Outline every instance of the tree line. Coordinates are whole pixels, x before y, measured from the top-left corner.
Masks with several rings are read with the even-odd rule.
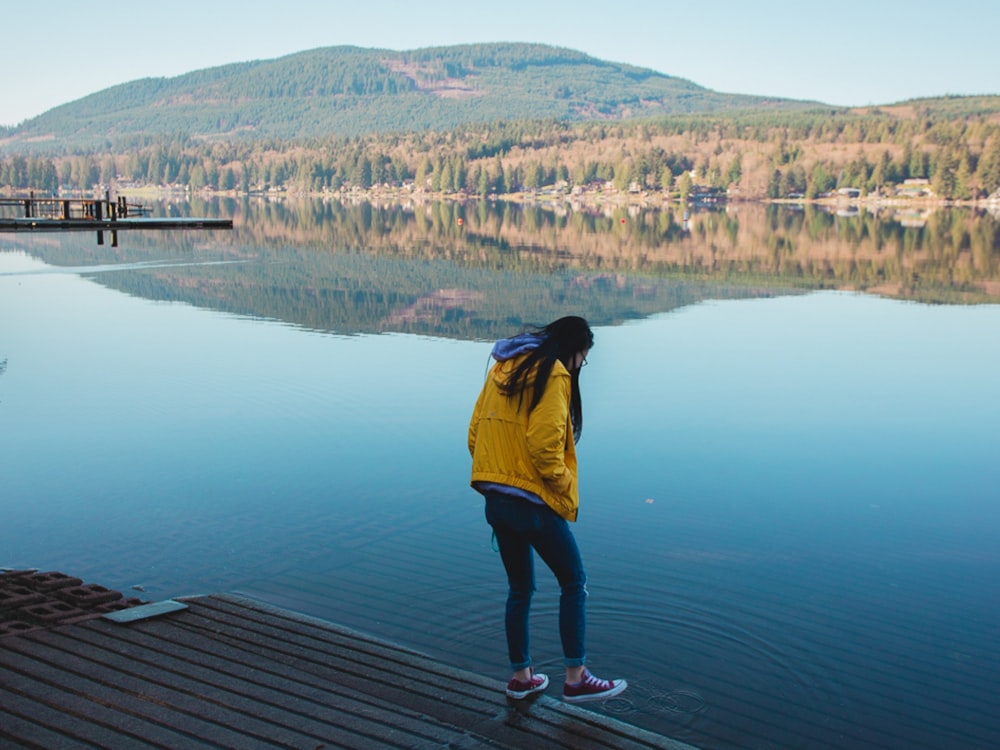
[[[433,193],[462,193],[481,197],[550,188],[602,185],[621,191],[655,191],[685,198],[695,185],[730,191],[748,199],[797,197],[814,198],[846,186],[867,193],[887,190],[911,180],[925,180],[936,197],[961,200],[982,198],[1000,189],[1000,127],[988,113],[957,115],[916,105],[904,114],[821,109],[810,112],[761,112],[730,115],[669,117],[640,121],[574,124],[558,120],[499,122],[451,130],[298,140],[204,140],[183,135],[107,140],[100,148],[41,157],[16,155],[0,158],[0,188],[54,193],[61,188],[87,191],[102,186],[182,186],[193,190],[326,192],[408,184]]]

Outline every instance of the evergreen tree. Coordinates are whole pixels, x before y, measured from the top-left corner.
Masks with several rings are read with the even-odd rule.
[[[913,160],[914,152],[911,141],[907,138],[900,158],[899,179],[903,180],[907,179],[911,176],[909,172],[911,164]]]
[[[722,171],[717,158],[713,158],[710,162],[708,172],[706,176],[709,184],[714,187],[723,187],[722,182]]]
[[[956,174],[958,170],[958,158],[951,146],[946,146],[939,151],[932,165],[931,184],[932,189],[939,198],[950,198],[955,195],[956,187]]]
[[[67,185],[71,184],[71,165],[69,160],[62,159],[57,167],[58,175],[58,183],[61,185]],[[0,182],[4,182],[1,179]]]
[[[460,156],[453,157],[452,176],[452,186],[453,190],[458,191],[465,190],[467,186],[468,174],[468,169],[467,164],[464,158]]]
[[[205,170],[201,164],[196,164],[191,170],[188,183],[192,189],[197,190],[206,186],[207,182]]]
[[[967,148],[962,148],[958,156],[957,167],[955,173],[955,180],[954,197],[959,199],[966,200],[972,198],[974,191],[972,183],[972,176],[971,157]]]
[[[869,192],[876,191],[881,191],[890,180],[890,171],[892,162],[891,157],[888,151],[884,151],[879,158],[872,170],[871,175],[865,186]]]
[[[111,185],[114,181],[117,175],[114,159],[111,155],[106,155],[101,159],[100,176],[100,180],[102,184]]]
[[[217,164],[213,161],[210,161],[206,169],[206,176],[207,186],[214,188],[218,186],[219,182],[219,172]]]
[[[414,174],[414,185],[420,189],[426,189],[428,186],[428,178],[432,175],[433,167],[429,158],[424,157],[418,164]]]
[[[662,169],[659,184],[660,189],[665,192],[669,192],[673,186],[673,174],[669,166],[664,166]]]
[[[794,164],[783,173],[780,188],[780,195],[783,197],[789,197],[795,195],[805,194],[807,187],[807,180],[804,168],[801,164]]]
[[[783,172],[779,169],[775,169],[770,176],[766,190],[766,194],[768,198],[775,199],[782,197]]]
[[[495,190],[498,195],[504,195],[511,192],[511,186],[502,162],[498,155],[496,158],[496,167]]]
[[[476,191],[479,196],[484,198],[489,195],[492,187],[490,175],[486,169],[481,166],[477,167],[477,186]]]
[[[536,161],[532,161],[527,165],[525,169],[524,186],[529,189],[536,189],[541,187],[543,183],[543,169],[541,163]]]
[[[354,184],[363,189],[369,189],[372,185],[372,161],[365,155],[358,160],[353,180]]]
[[[822,163],[817,163],[814,167],[807,180],[806,193],[806,198],[811,199],[815,199],[820,197],[825,193],[833,189],[836,185],[836,181],[833,176]]]
[[[976,176],[979,183],[985,192],[989,195],[1000,189],[1000,132],[992,137],[992,139],[984,150],[978,162]]]
[[[741,181],[742,175],[742,161],[741,156],[738,152],[732,161],[731,161],[726,174],[726,181],[728,185],[737,184]]]
[[[370,160],[371,168],[371,185],[381,185],[390,181],[388,166],[389,166],[387,157],[383,154],[376,153]]]
[[[925,179],[929,177],[929,158],[926,153],[918,149],[913,152],[908,168],[909,177],[915,179]]]
[[[440,160],[436,169],[433,181],[435,191],[449,192],[453,191],[454,175],[450,160]]]
[[[614,171],[613,184],[619,191],[623,191],[627,190],[635,179],[635,166],[633,161],[629,159],[624,159],[619,161]]]
[[[681,203],[686,204],[689,196],[693,187],[693,179],[689,171],[684,171],[680,176],[678,183],[679,195]]]

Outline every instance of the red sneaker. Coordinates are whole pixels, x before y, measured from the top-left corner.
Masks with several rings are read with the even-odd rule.
[[[563,691],[564,700],[573,703],[608,699],[621,693],[628,687],[625,679],[608,680],[600,679],[592,675],[589,670],[585,670],[581,681],[575,684],[565,683]]]
[[[506,695],[511,698],[516,699],[523,699],[531,694],[545,690],[549,683],[548,677],[543,674],[532,674],[531,678],[527,681],[522,681],[512,678],[508,684],[506,690]]]

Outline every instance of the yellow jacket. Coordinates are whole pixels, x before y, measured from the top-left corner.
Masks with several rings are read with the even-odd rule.
[[[569,408],[571,389],[570,374],[560,361],[555,362],[541,400],[534,410],[528,413],[531,395],[529,386],[519,407],[519,397],[509,398],[500,391],[499,387],[527,354],[494,364],[476,403],[469,427],[468,445],[472,460],[471,484],[475,486],[479,482],[492,482],[520,488],[536,494],[559,515],[569,521],[576,521],[579,503],[576,454]]]

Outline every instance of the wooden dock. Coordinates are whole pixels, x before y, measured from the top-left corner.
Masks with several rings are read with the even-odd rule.
[[[131,618],[156,605],[144,604],[49,627],[29,628],[0,637],[0,748],[358,748],[559,748],[563,750],[695,750],[681,743],[558,699],[558,678],[545,697],[514,702],[503,695],[503,683],[450,667],[402,647],[326,622],[234,595],[213,595],[179,599],[183,609],[129,622],[116,622],[109,618]]]
[[[0,232],[36,232],[97,231],[97,245],[104,245],[104,231],[111,232],[111,246],[117,246],[117,232],[123,230],[210,229],[233,229],[232,219],[221,219],[186,217],[172,217],[156,218],[147,216],[148,210],[142,205],[129,203],[122,195],[113,201],[109,194],[103,199],[37,198],[33,196],[22,198],[0,198],[0,208],[14,209],[20,215],[8,217],[0,216]]]

